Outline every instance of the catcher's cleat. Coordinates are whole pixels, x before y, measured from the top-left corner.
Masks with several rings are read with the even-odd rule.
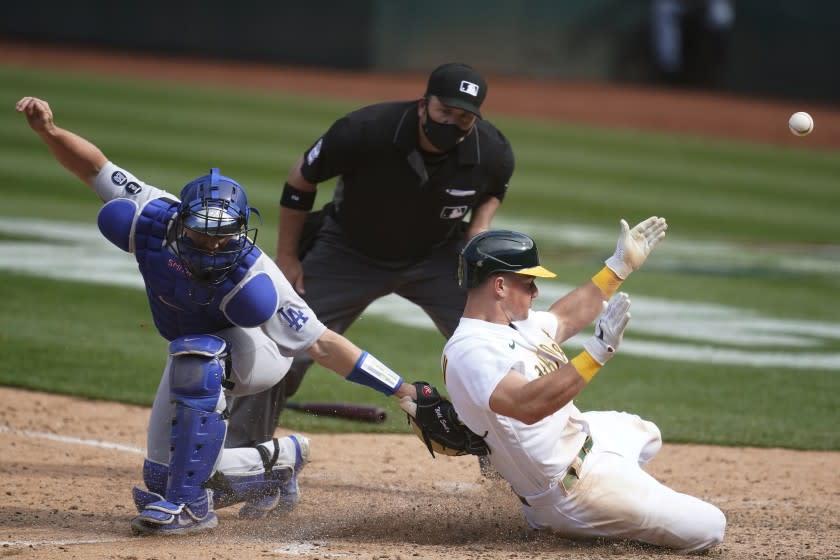
[[[155,502],[161,501],[165,501],[165,498],[161,495],[157,493],[149,491],[135,485],[132,490],[132,495],[134,503],[138,513],[142,513],[146,508],[149,505]]]
[[[300,492],[296,473],[286,482],[281,487],[277,492],[271,495],[256,499],[251,500],[245,503],[239,512],[239,517],[243,519],[258,519],[270,516],[281,516],[292,511],[300,500]]]
[[[297,479],[298,475],[309,461],[310,451],[309,440],[304,436],[297,434],[289,436],[295,443],[296,458],[292,476],[279,487],[274,493],[249,500],[243,506],[239,512],[239,517],[243,519],[258,519],[270,516],[277,516],[287,514],[295,508],[300,499],[300,491]]]
[[[142,512],[131,521],[131,529],[135,534],[148,535],[178,535],[191,534],[210,530],[218,526],[218,519],[213,509],[208,490],[202,498],[190,504],[176,504],[163,500],[146,504]]]

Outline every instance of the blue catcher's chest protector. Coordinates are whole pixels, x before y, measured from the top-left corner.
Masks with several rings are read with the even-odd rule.
[[[135,256],[145,283],[150,306],[156,327],[167,340],[173,340],[181,336],[212,333],[234,325],[220,309],[221,300],[240,283],[261,253],[256,246],[242,259],[223,282],[213,287],[208,287],[191,281],[186,270],[178,258],[167,245],[167,229],[178,209],[178,203],[164,199],[154,199],[145,206],[137,220],[135,231]],[[262,323],[275,312],[273,298],[264,298],[268,305],[258,306],[258,316],[252,319],[254,326]]]

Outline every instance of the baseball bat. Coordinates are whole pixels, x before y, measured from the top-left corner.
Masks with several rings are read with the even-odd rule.
[[[386,413],[385,409],[381,407],[335,402],[305,402],[301,403],[293,402],[286,402],[286,408],[319,416],[325,416],[341,418],[363,422],[380,423],[386,419]]]

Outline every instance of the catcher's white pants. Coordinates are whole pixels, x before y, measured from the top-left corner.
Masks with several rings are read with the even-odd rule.
[[[521,507],[529,524],[536,529],[550,529],[569,537],[606,537],[635,540],[687,552],[699,551],[719,544],[723,539],[726,523],[725,515],[716,507],[699,499],[670,489],[642,470],[641,466],[656,454],[661,446],[660,432],[654,424],[631,414],[614,412],[587,412],[582,415],[594,440],[593,449],[583,462],[580,478],[565,496],[562,487],[555,486],[540,495],[526,497],[528,504]]]
[[[231,390],[225,390],[218,405],[219,412],[225,408],[227,397],[253,394],[270,388],[281,380],[288,370],[292,362],[292,358],[281,355],[276,344],[259,328],[245,328],[233,327],[216,333],[227,341],[232,349],[233,370],[228,379],[235,384]],[[161,464],[168,464],[171,433],[171,420],[174,408],[170,395],[169,371],[171,359],[168,359],[156,395],[152,409],[147,434],[147,458]],[[263,468],[262,460],[255,447],[226,449],[222,451],[218,466],[220,471],[238,473],[258,471]]]

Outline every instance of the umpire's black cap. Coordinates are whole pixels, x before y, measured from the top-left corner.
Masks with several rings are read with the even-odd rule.
[[[426,96],[431,95],[436,95],[443,104],[467,111],[481,117],[480,108],[487,94],[487,84],[478,72],[468,65],[460,63],[446,63],[433,70],[429,78],[426,92]]]

